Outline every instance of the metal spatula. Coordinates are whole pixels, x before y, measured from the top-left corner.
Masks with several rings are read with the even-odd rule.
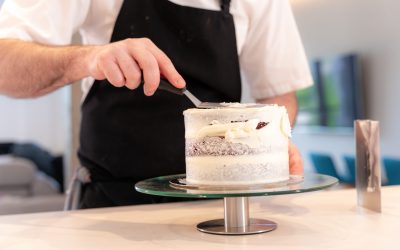
[[[170,83],[166,80],[161,78],[160,83],[158,89],[172,93],[179,95],[185,95],[195,106],[197,108],[209,109],[214,108],[232,108],[232,106],[229,106],[229,103],[202,102],[190,92],[190,91],[185,88],[181,88],[181,89],[177,88]],[[266,105],[262,104],[258,104],[250,103],[252,104],[247,104],[244,106],[239,106],[237,107],[243,108],[243,107],[247,108],[262,107]],[[143,85],[143,81],[142,79],[142,83]]]
[[[180,89],[175,87],[165,79],[161,79],[160,82],[158,89],[170,92],[176,94],[181,95],[185,95],[196,107],[197,108],[218,108],[227,107],[220,103],[206,102],[202,102],[196,97],[188,90],[185,88]]]

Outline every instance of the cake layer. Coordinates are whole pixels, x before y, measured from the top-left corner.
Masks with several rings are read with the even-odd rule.
[[[199,140],[193,139],[186,139],[186,156],[216,156],[233,155],[250,155],[264,153],[282,152],[282,150],[287,150],[287,140],[275,140],[275,142],[267,142],[261,143],[256,147],[252,147],[247,144],[238,143],[234,143],[226,141],[224,137],[206,137]]]
[[[281,153],[279,154],[266,154],[238,156],[208,156],[186,157],[186,167],[187,171],[186,176],[187,182],[191,184],[204,185],[217,185],[221,186],[242,185],[262,184],[287,180],[289,178],[288,161],[288,154]]]

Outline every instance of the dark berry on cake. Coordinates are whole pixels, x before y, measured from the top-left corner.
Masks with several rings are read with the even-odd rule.
[[[270,123],[266,122],[259,122],[257,125],[256,129],[260,129],[268,125]]]

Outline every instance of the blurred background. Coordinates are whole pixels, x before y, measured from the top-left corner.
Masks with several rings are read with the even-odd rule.
[[[350,188],[354,186],[354,160],[355,148],[353,128],[353,119],[372,119],[380,122],[382,167],[384,185],[400,184],[400,155],[399,148],[400,134],[397,130],[400,119],[397,109],[398,94],[400,90],[400,34],[398,30],[400,1],[392,0],[291,0],[292,7],[311,67],[315,83],[313,87],[298,92],[299,104],[299,116],[293,135],[293,140],[301,150],[307,172],[318,172],[333,175],[340,179],[343,187]],[[0,96],[0,214],[62,210],[66,185],[78,163],[75,155],[78,147],[79,121],[79,110],[81,96],[79,84],[74,84],[44,97],[28,100],[18,100]],[[245,82],[242,102],[252,102]],[[74,41],[79,42],[79,36]]]
[[[368,0],[292,0],[293,10],[313,72],[315,84],[314,89],[320,91],[308,91],[315,94],[312,98],[317,109],[310,108],[310,103],[302,99],[305,93],[299,93],[300,107],[298,126],[295,130],[293,139],[300,148],[307,167],[311,170],[319,169],[318,163],[322,161],[329,161],[325,156],[330,156],[341,180],[353,182],[355,144],[352,126],[352,119],[372,119],[380,122],[381,147],[383,184],[400,184],[400,155],[399,148],[400,134],[397,130],[400,118],[397,112],[397,97],[400,90],[400,33],[397,28],[400,18],[394,10],[400,8],[400,2],[393,0],[374,1]],[[306,119],[309,113],[318,114],[316,120]]]

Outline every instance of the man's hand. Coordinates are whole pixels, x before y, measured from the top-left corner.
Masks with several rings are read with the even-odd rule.
[[[290,175],[301,175],[302,177],[304,169],[303,168],[303,163],[300,152],[299,151],[295,145],[289,140],[289,169]]]
[[[160,81],[160,75],[164,76],[171,84],[178,88],[184,88],[185,82],[181,75],[177,72],[170,59],[150,40],[146,38],[140,38],[138,39],[127,39],[102,46],[94,46],[89,56],[89,74],[99,80],[107,79],[113,85],[117,87],[127,86],[130,89],[136,89],[140,84],[142,76],[144,80],[144,93],[148,96],[152,96],[157,89]]]

